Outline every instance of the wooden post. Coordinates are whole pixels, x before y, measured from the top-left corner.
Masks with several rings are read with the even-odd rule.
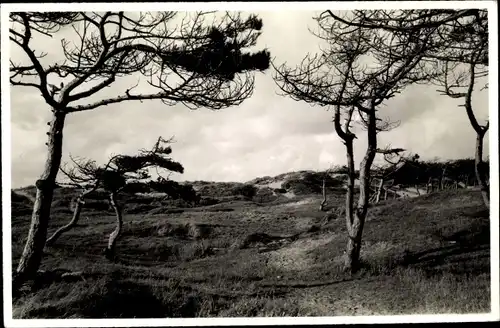
[[[320,205],[320,211],[324,211],[327,202],[326,193],[326,177],[323,178],[322,187],[322,191],[323,199]]]
[[[383,186],[384,180],[385,179],[381,178],[379,183],[378,186],[376,196],[375,203],[378,204],[380,200],[380,197]]]
[[[445,178],[446,171],[446,167],[445,166],[442,170],[441,176],[439,182],[438,190],[444,190]]]

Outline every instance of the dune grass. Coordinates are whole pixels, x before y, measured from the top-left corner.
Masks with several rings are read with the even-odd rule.
[[[106,261],[102,252],[109,234],[114,228],[114,216],[104,211],[85,209],[79,226],[60,237],[54,246],[46,248],[42,270],[64,269],[83,273],[72,281],[54,281],[42,278],[33,286],[14,298],[14,318],[102,318],[278,316],[320,316],[386,314],[474,313],[490,312],[490,291],[489,216],[477,191],[457,190],[403,200],[389,200],[371,208],[365,227],[362,254],[363,268],[353,276],[342,272],[342,256],[346,241],[344,217],[337,217],[325,225],[319,225],[325,213],[319,211],[320,195],[302,195],[286,201],[264,204],[241,200],[218,204],[224,211],[216,211],[210,206],[184,209],[180,211],[125,213],[124,233],[117,245],[118,257],[115,262]],[[17,264],[29,227],[29,215],[21,205],[13,203],[12,248],[13,263]],[[65,223],[69,215],[63,211],[64,202],[56,203],[49,233]],[[339,195],[328,201],[331,207],[341,206],[344,199]]]

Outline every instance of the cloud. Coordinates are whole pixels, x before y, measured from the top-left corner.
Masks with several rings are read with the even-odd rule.
[[[128,102],[106,106],[89,112],[82,112],[69,115],[64,132],[63,161],[67,161],[70,153],[75,156],[91,158],[103,164],[113,152],[132,154],[141,148],[150,148],[160,135],[166,138],[175,136],[172,157],[185,166],[185,173],[174,178],[192,180],[247,181],[258,176],[279,174],[291,170],[328,168],[332,164],[343,165],[346,161],[344,146],[333,130],[332,113],[323,108],[279,96],[270,70],[265,73],[257,73],[254,94],[239,106],[216,111],[206,109],[190,110],[181,105],[167,106],[158,101]],[[474,156],[475,135],[459,102],[440,95],[433,86],[419,86],[409,88],[380,109],[380,115],[402,123],[396,130],[379,134],[379,147],[389,144],[417,153],[423,158],[456,158]],[[43,169],[46,153],[46,134],[51,112],[36,89],[12,87],[11,91],[12,183],[14,187],[33,184]],[[308,32],[307,27],[314,27],[313,13],[300,11],[259,12],[264,21],[264,28],[257,47],[268,47],[277,63],[297,64],[308,52],[315,53],[318,49],[318,41]],[[33,39],[35,46],[49,53],[45,59],[47,63],[62,54],[53,51],[59,47],[58,40]],[[481,123],[488,117],[487,92],[477,92],[474,96],[474,107]],[[114,86],[103,92],[99,97],[115,96],[138,81],[133,76],[116,82]],[[358,164],[364,154],[366,143],[362,131],[357,128],[358,138],[355,143],[355,158]],[[22,53],[14,47],[10,57],[21,57]],[[69,38],[71,31],[66,30],[63,36]]]

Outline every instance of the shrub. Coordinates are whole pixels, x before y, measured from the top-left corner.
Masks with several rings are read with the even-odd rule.
[[[157,214],[179,214],[184,212],[185,211],[184,209],[167,207],[162,206],[160,207],[154,208],[149,211],[148,214],[152,215]]]
[[[325,172],[305,172],[300,175],[288,178],[282,184],[282,188],[280,189],[290,190],[297,194],[322,193],[323,179],[325,179],[325,185],[328,190],[334,190],[342,187],[346,178],[345,176],[340,176],[332,177],[329,175],[325,175]]]
[[[215,199],[216,198],[206,197],[201,197],[199,203],[199,205],[204,206],[214,205],[219,203],[219,200]]]
[[[126,209],[126,213],[131,214],[138,214],[148,212],[156,208],[156,206],[151,204],[127,204]]]
[[[13,217],[27,215],[31,214],[33,209],[32,206],[21,203],[12,202],[11,205],[11,212]]]
[[[14,203],[23,203],[27,205],[31,205],[31,202],[26,196],[15,193],[17,192],[11,191],[11,202]]]
[[[321,185],[317,185],[311,184],[306,182],[301,179],[291,179],[281,184],[284,189],[293,191],[296,195],[304,194],[317,193],[321,192]]]
[[[193,207],[193,203],[187,201],[183,199],[168,199],[163,201],[162,200],[162,204],[172,207],[189,208]]]
[[[255,185],[248,184],[244,184],[244,185],[234,187],[233,190],[233,194],[236,195],[241,195],[248,199],[251,199],[256,195],[257,191],[257,187],[253,186]]]
[[[189,223],[187,223],[185,227],[186,227],[187,232],[187,236],[194,239],[202,239],[208,237],[211,232],[211,227],[208,225]]]
[[[86,198],[88,200],[107,200],[109,197],[109,192],[106,191],[101,189],[99,189],[87,195]]]
[[[202,258],[208,256],[213,255],[213,250],[211,246],[204,240],[194,242],[181,246],[179,257],[184,261],[190,261],[195,259]]]
[[[155,197],[141,196],[135,196],[131,197],[123,197],[124,199],[122,200],[128,202],[126,203],[145,204],[149,204],[158,203],[156,198]]]
[[[265,188],[259,188],[254,197],[258,202],[263,203],[269,202],[273,201],[277,199],[277,196],[273,193],[273,189],[267,187]]]
[[[90,199],[85,201],[85,206],[84,204],[85,209],[90,209],[100,211],[107,211],[111,210],[109,203],[107,200],[100,200]]]
[[[181,184],[177,182],[170,180],[162,180],[160,181],[151,181],[148,183],[149,187],[155,191],[160,192],[166,193],[171,199],[181,199],[188,202],[196,203],[199,201],[199,197],[191,184]]]
[[[148,185],[147,183],[139,182],[130,182],[123,188],[123,192],[125,193],[129,193],[133,194],[138,193],[146,193],[151,191],[151,189]]]

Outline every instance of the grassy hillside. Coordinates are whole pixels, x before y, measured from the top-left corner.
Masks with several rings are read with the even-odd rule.
[[[329,222],[324,221],[325,213],[319,211],[321,195],[312,191],[297,193],[275,193],[269,199],[237,197],[229,191],[235,184],[198,183],[203,197],[215,199],[212,205],[189,207],[154,196],[122,196],[122,202],[126,200],[124,232],[117,249],[119,258],[113,263],[106,261],[102,253],[115,220],[102,195],[97,195],[88,201],[79,226],[61,237],[54,246],[46,248],[42,269],[46,271],[31,290],[26,290],[14,300],[14,318],[188,317],[233,316],[312,316],[392,314],[490,312],[490,296],[489,213],[483,206],[479,192],[472,190],[447,191],[404,200],[385,201],[370,209],[365,228],[362,253],[363,269],[353,276],[341,272],[342,256],[346,244],[345,217],[332,215]],[[19,260],[29,226],[29,198],[18,196],[12,198],[12,254],[14,265]],[[57,189],[49,233],[66,223],[71,214],[70,205],[74,192]],[[329,205],[335,213],[344,203],[342,190],[332,187],[329,193]],[[53,269],[83,272],[79,276],[58,281],[49,278]],[[251,182],[262,185],[284,181],[280,178]]]

